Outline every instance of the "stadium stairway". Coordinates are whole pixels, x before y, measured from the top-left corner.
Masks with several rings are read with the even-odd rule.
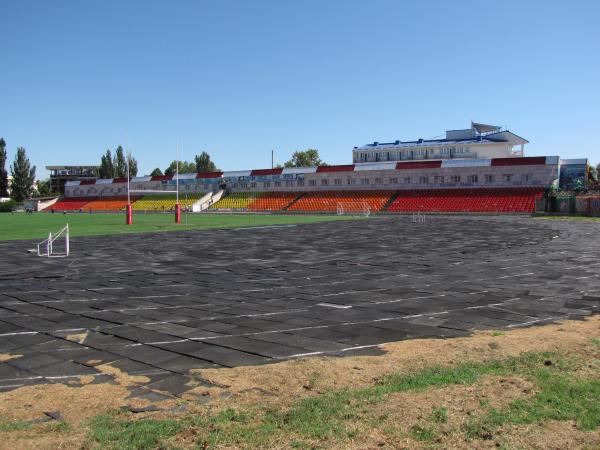
[[[296,197],[292,202],[282,209],[282,211],[286,211],[290,209],[289,208],[304,196],[307,194],[305,193],[299,193]]]
[[[383,207],[381,211],[388,211],[389,207],[393,204],[398,197],[399,196],[399,192],[395,192],[389,199]]]

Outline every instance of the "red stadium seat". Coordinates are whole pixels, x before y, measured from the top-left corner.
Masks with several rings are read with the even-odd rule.
[[[440,189],[399,191],[398,196],[388,208],[388,212],[486,212],[495,213],[499,212],[514,213],[534,213],[536,200],[542,197],[544,188],[534,188],[528,187],[523,188]]]

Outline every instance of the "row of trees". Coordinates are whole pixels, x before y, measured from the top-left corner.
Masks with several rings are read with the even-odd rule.
[[[127,168],[129,168],[129,178],[137,176],[138,170],[138,166],[137,161],[131,154],[125,155],[122,146],[119,145],[115,151],[114,157],[110,149],[107,150],[105,154],[101,156],[101,161],[98,173],[99,178],[127,178]]]
[[[17,201],[21,201],[31,197],[34,191],[35,176],[36,172],[36,167],[31,165],[27,157],[25,148],[19,147],[15,156],[13,163],[10,168],[12,179],[10,185],[11,197]],[[6,143],[4,139],[0,137],[0,197],[9,197],[9,192],[8,173],[6,169],[7,154],[6,147]]]
[[[321,160],[317,149],[308,149],[304,151],[297,151],[292,154],[292,158],[283,164],[276,166],[279,168],[284,167],[288,168],[295,167],[304,167],[325,166],[329,164]],[[179,161],[179,173],[198,173],[217,172],[219,170],[207,152],[203,152],[195,156],[194,161]],[[177,161],[173,160],[163,173],[158,167],[151,172],[150,176],[173,175],[177,172]]]
[[[172,175],[176,174],[178,167],[179,173],[198,173],[215,172],[219,170],[208,153],[203,151],[200,155],[195,155],[194,161],[179,161],[175,160],[171,162],[164,172],[158,167],[153,170],[150,174],[151,176]]]
[[[11,197],[19,202],[31,197],[36,190],[39,196],[47,196],[52,194],[50,180],[41,180],[35,181],[36,167],[31,165],[23,147],[18,148],[13,163],[10,168],[12,179],[9,187],[8,174],[6,167],[7,159],[6,142],[0,137],[0,197],[8,197],[10,187]],[[129,176],[134,178],[138,174],[138,161],[130,154],[125,155],[122,145],[118,146],[113,153],[109,148],[102,156],[97,176],[101,178],[127,178],[127,168],[129,168]],[[194,161],[179,161],[179,173],[198,173],[213,172],[220,171],[207,152],[202,152],[194,157]],[[294,152],[291,159],[278,167],[305,167],[323,165],[327,165],[320,157],[317,149],[308,149],[304,151],[298,151]],[[151,176],[162,175],[174,175],[177,170],[178,161],[172,161],[163,173],[158,167],[151,172]]]

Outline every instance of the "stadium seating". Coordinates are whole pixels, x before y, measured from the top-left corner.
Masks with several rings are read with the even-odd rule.
[[[329,192],[310,192],[300,198],[288,208],[292,211],[334,212],[338,210],[338,205],[341,205],[345,211],[353,211],[360,212],[364,207],[364,205],[368,206],[370,212],[377,212],[382,209],[393,194],[393,191],[333,191]]]
[[[94,200],[86,204],[84,208],[83,207],[84,211],[117,211],[124,210],[127,205],[127,196],[120,196],[116,197],[107,197],[99,199]],[[137,199],[137,197],[132,197],[131,199],[132,205]]]
[[[70,198],[63,198],[46,208],[45,211],[77,211],[84,208],[89,202],[94,200],[96,198],[85,198],[74,197]]]
[[[397,196],[386,210],[390,212],[489,212],[512,213],[530,213],[535,211],[535,201],[543,196],[544,188],[492,188],[470,189],[440,189],[399,191]]]
[[[134,211],[171,211],[175,209],[176,199],[176,194],[159,194],[157,195],[148,195],[141,198],[131,205]],[[182,209],[190,208],[195,202],[206,194],[200,193],[186,193],[184,194],[180,194],[179,199],[179,204]]]
[[[253,202],[248,205],[248,209],[252,211],[277,211],[285,209],[289,205],[300,195],[298,193],[276,192],[268,192],[253,201]]]
[[[237,193],[232,193],[228,194],[215,203],[208,208],[212,210],[219,209],[248,209],[249,205],[253,203],[258,199],[264,195],[264,193],[250,192],[241,192]]]

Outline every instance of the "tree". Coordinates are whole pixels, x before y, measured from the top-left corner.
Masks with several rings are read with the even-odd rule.
[[[114,178],[114,172],[115,174],[113,163],[113,158],[110,149],[108,149],[105,154],[101,158],[101,162],[99,170],[99,178],[109,179]]]
[[[183,174],[184,173],[196,173],[196,164],[193,162],[179,161],[179,173]],[[175,175],[177,171],[177,161],[174,160],[164,172],[165,175]]]
[[[590,165],[589,168],[589,177],[592,183],[597,183],[598,181],[598,170],[596,166]],[[600,167],[600,163],[598,166]]]
[[[45,179],[47,180],[38,180],[36,183],[36,187],[37,193],[39,197],[46,197],[50,196],[54,194],[52,191],[51,184],[49,179]]]
[[[320,159],[319,154],[317,149],[308,149],[305,151],[295,151],[292,156],[292,159],[284,163],[284,167],[288,168],[295,167],[305,167],[326,166],[327,164]]]
[[[195,169],[196,173],[200,173],[215,172],[219,170],[211,159],[209,154],[203,151],[200,155],[195,155],[195,163],[196,167]]]
[[[8,174],[6,168],[7,153],[6,150],[6,144],[3,138],[0,138],[0,197],[8,197]]]
[[[11,168],[11,174],[13,178],[11,185],[12,197],[19,202],[31,197],[33,190],[36,168],[35,166],[31,167],[30,162],[26,155],[26,151],[23,147],[19,147],[13,164]]]
[[[137,176],[138,170],[138,164],[136,159],[130,154],[125,156],[123,148],[119,145],[117,148],[113,157],[111,150],[107,150],[105,154],[101,156],[101,163],[98,172],[98,176],[105,179],[116,178],[123,178],[127,177],[127,165],[129,165],[129,174],[130,178]]]
[[[156,167],[150,174],[150,176],[162,176],[163,174],[163,173],[160,168]]]
[[[129,170],[129,177],[132,178],[136,176],[137,176],[138,170],[138,166],[137,161],[131,154],[127,154],[127,162]]]
[[[115,155],[113,160],[114,172],[114,178],[124,178],[127,176],[126,167],[126,162],[122,146],[119,145],[116,150]]]

